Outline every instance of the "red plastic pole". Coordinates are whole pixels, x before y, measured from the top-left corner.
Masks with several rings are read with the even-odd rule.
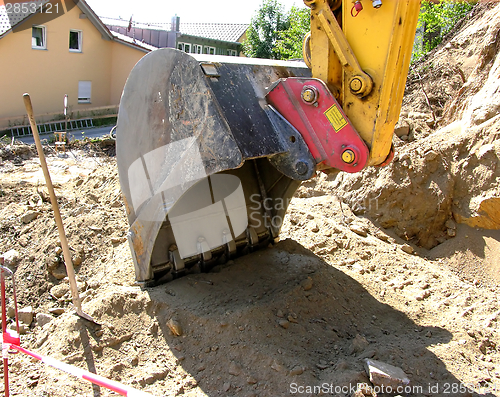
[[[4,263],[4,258],[0,256],[0,265],[2,266],[0,269],[1,298],[2,310],[2,331],[3,335],[2,342],[3,369],[4,379],[4,391],[5,397],[9,397],[10,393],[9,389],[8,366],[8,352],[4,341],[7,329],[6,306],[5,280],[3,265]]]

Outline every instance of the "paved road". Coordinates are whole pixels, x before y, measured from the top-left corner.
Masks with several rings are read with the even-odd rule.
[[[79,140],[85,137],[92,138],[104,137],[103,136],[109,137],[109,133],[112,127],[112,126],[105,127],[91,128],[83,130],[74,130],[69,132],[68,136],[70,140],[75,140],[73,139]],[[31,136],[24,137],[16,137],[15,140],[20,140],[27,144],[34,144],[34,138]],[[40,139],[50,139],[55,136],[52,134],[43,134]],[[82,135],[82,131],[86,132]]]

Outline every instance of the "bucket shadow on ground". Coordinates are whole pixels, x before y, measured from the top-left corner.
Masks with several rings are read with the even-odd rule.
[[[281,241],[275,248],[258,252],[239,259],[231,266],[220,269],[213,273],[192,275],[147,291],[157,308],[155,315],[160,325],[162,337],[181,363],[184,370],[193,376],[199,386],[207,396],[233,395],[252,396],[301,395],[350,395],[355,384],[368,381],[364,368],[364,358],[373,358],[402,368],[411,380],[412,389],[400,391],[400,395],[446,395],[446,388],[462,383],[448,371],[445,364],[428,349],[429,345],[446,344],[452,339],[451,333],[439,327],[420,327],[403,313],[373,297],[360,283],[333,267],[293,240]],[[173,317],[183,326],[183,337],[174,337],[166,324]]]

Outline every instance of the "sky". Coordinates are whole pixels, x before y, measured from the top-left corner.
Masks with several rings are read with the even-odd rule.
[[[137,1],[127,0],[86,0],[87,2],[96,13],[100,17],[120,18],[128,20],[133,14],[133,20],[137,22],[170,22],[172,16],[176,15],[180,17],[181,22],[192,23],[209,23],[249,23],[252,17],[262,4],[262,0],[236,0],[232,2],[228,1],[186,0],[141,0]],[[288,10],[294,5],[301,8],[305,6],[302,0],[277,0]]]

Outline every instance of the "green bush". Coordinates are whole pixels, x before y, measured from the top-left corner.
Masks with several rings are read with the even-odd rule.
[[[471,1],[465,1],[443,0],[436,4],[428,0],[422,2],[417,28],[423,36],[415,45],[412,60],[416,61],[440,44],[447,33],[463,18],[472,10],[477,3],[477,0]]]

